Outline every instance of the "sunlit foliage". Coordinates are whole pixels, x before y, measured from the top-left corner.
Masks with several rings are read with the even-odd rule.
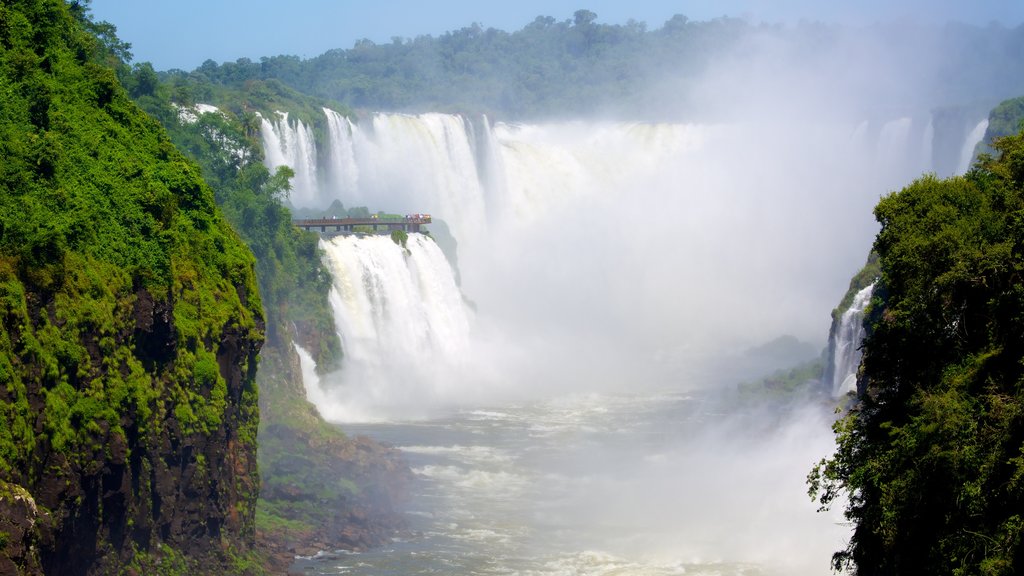
[[[42,538],[33,548],[49,572],[73,562],[84,570],[94,561],[106,563],[93,570],[117,572],[132,550],[159,555],[158,539],[175,548],[188,538],[172,531],[159,532],[157,493],[175,488],[181,478],[166,470],[179,462],[193,470],[184,482],[210,487],[210,513],[192,522],[210,522],[210,540],[188,553],[241,544],[254,530],[255,479],[236,474],[223,463],[230,459],[244,469],[255,457],[256,426],[255,353],[263,339],[261,307],[251,254],[216,208],[212,190],[202,180],[199,167],[179,152],[157,122],[141,111],[122,87],[112,66],[128,56],[128,46],[116,39],[112,25],[90,21],[86,1],[30,0],[0,3],[0,485],[23,486],[49,514],[47,522],[31,522]],[[170,454],[170,442],[202,448],[211,437],[231,434],[233,444],[206,465],[199,455]],[[140,96],[153,90],[151,69],[138,69]],[[237,354],[224,351],[233,344],[241,348]],[[122,473],[128,488],[115,484]],[[236,519],[227,523],[228,505]],[[155,485],[159,470],[164,486]]]
[[[834,566],[852,568],[857,574],[1019,574],[1024,568],[1024,133],[996,141],[997,158],[984,156],[966,176],[940,180],[928,175],[881,201],[874,212],[882,226],[874,246],[882,274],[867,321],[870,332],[864,344],[862,382],[866,391],[850,414],[837,424],[838,452],[814,470],[809,478],[813,492],[826,507],[842,493],[849,498],[845,514],[855,525],[849,548],[834,555]]]

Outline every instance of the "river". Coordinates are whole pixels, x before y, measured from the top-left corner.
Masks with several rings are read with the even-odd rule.
[[[816,513],[803,481],[810,467],[833,448],[827,422],[832,415],[824,403],[753,409],[754,404],[720,400],[717,394],[691,392],[634,395],[576,394],[549,400],[485,409],[465,409],[431,420],[344,425],[349,434],[365,434],[402,448],[416,476],[408,504],[409,529],[386,547],[359,553],[332,553],[298,560],[295,569],[306,574],[391,575],[436,574],[613,575],[642,574],[772,575],[829,574],[830,553],[842,547],[848,532],[838,512]]]

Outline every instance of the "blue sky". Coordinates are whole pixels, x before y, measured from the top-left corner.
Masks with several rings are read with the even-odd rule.
[[[725,15],[748,18],[753,21],[794,22],[801,19],[866,24],[877,21],[919,19],[931,22],[953,20],[982,25],[997,22],[1012,28],[1024,22],[1024,0],[706,0],[670,1],[636,0],[629,2],[606,0],[506,0],[498,2],[479,0],[292,0],[288,2],[261,0],[245,2],[216,0],[92,0],[94,17],[116,24],[121,38],[131,43],[136,61],[151,61],[157,69],[182,68],[190,71],[208,58],[220,62],[245,57],[257,60],[262,56],[285,54],[313,57],[333,48],[350,48],[357,39],[367,38],[381,44],[396,36],[409,38],[424,34],[436,35],[477,22],[484,26],[516,31],[539,15],[569,20],[577,9],[586,8],[598,14],[598,22],[620,24],[631,18],[657,28],[674,14],[682,14],[693,20],[705,20]]]

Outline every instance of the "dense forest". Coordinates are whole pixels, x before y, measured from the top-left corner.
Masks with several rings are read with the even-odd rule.
[[[928,175],[882,200],[874,211],[882,227],[874,245],[881,274],[865,324],[868,330],[859,380],[859,403],[836,426],[839,446],[835,455],[811,472],[811,490],[826,507],[842,493],[849,498],[845,514],[855,525],[849,548],[834,555],[834,568],[853,568],[857,574],[1019,574],[1024,568],[1024,258],[1024,132],[994,141],[995,156],[983,156],[966,176],[940,180]]]
[[[272,174],[264,165],[249,99],[224,112],[198,114],[171,102],[171,91],[147,64],[131,64],[130,47],[117,38],[114,26],[91,19],[88,3],[41,0],[0,8],[0,84],[10,88],[0,95],[0,341],[0,515],[0,573],[104,574],[111,573],[259,573],[284,570],[297,551],[380,544],[400,521],[391,508],[408,473],[395,452],[366,439],[351,439],[322,421],[305,399],[292,345],[297,332],[325,369],[337,364],[341,352],[326,297],[330,281],[321,264],[317,236],[294,228],[286,206],[291,170],[282,168]],[[311,101],[285,88],[281,95],[293,109]]]
[[[216,102],[224,108],[213,110],[184,106],[174,101],[175,87],[159,79],[148,65],[120,59],[112,63],[121,81],[143,109],[162,123],[173,143],[199,166],[221,211],[256,257],[256,273],[266,320],[266,342],[261,352],[257,381],[260,392],[259,463],[261,487],[256,513],[257,539],[264,552],[270,552],[272,570],[284,570],[296,552],[312,554],[321,549],[362,548],[383,543],[402,521],[394,509],[410,473],[395,451],[365,438],[350,438],[334,426],[326,424],[306,399],[294,347],[297,343],[310,352],[323,372],[337,367],[342,353],[328,297],[331,281],[322,261],[318,235],[295,227],[287,204],[292,171],[284,166],[271,173],[264,164],[256,110],[278,107],[314,114],[319,112],[318,101],[279,85],[275,91],[254,88],[220,90]],[[365,207],[352,210],[369,214]]]
[[[243,571],[252,558],[258,489],[256,362],[264,338],[262,309],[252,255],[221,214],[197,166],[177,150],[160,125],[134,104],[107,63],[124,49],[104,26],[90,21],[84,5],[55,0],[30,0],[0,5],[0,283],[0,573],[97,574],[142,573],[193,573],[199,565]]]
[[[791,27],[751,23],[734,17],[695,22],[678,14],[654,29],[633,20],[623,25],[601,24],[596,13],[580,9],[569,20],[540,16],[519,31],[507,32],[475,24],[434,37],[398,38],[380,45],[364,39],[348,49],[336,49],[306,60],[291,55],[221,63],[208,61],[194,71],[173,70],[160,74],[173,85],[176,102],[213,102],[217,91],[229,86],[273,94],[284,85],[305,94],[357,109],[480,113],[506,120],[599,115],[658,120],[707,114],[708,101],[693,102],[707,72],[720,68],[736,68],[741,74],[743,61],[782,54],[792,62],[803,62],[814,76],[825,78],[836,70],[822,54],[849,55],[851,46],[874,45],[884,57],[872,67],[892,66],[911,78],[932,99],[923,106],[997,101],[1024,92],[1024,77],[1017,63],[1024,46],[1024,30],[951,24],[934,29],[889,25],[855,28],[810,22]],[[840,74],[833,82],[849,82],[852,89],[863,90],[872,77],[846,79]]]
[[[314,407],[306,401],[293,345],[299,344],[312,353],[323,372],[336,367],[341,358],[341,348],[327,296],[331,283],[318,246],[319,236],[293,226],[291,212],[286,206],[292,171],[285,166],[272,173],[265,167],[258,130],[253,128],[250,102],[243,93],[223,99],[226,109],[204,113],[177,105],[170,100],[171,87],[158,82],[148,93],[136,92],[139,104],[162,122],[175,145],[198,164],[225,216],[256,256],[256,273],[265,311],[267,340],[261,352],[257,380],[260,391],[259,459],[261,486],[256,522],[260,546],[276,554],[277,569],[284,569],[296,551],[314,552],[319,549],[361,548],[382,543],[401,522],[393,507],[409,474],[395,452],[365,438],[353,439],[321,420]],[[126,85],[137,86],[147,69],[121,64],[118,69]],[[302,96],[284,103],[301,107]],[[299,550],[290,547],[302,542]]]

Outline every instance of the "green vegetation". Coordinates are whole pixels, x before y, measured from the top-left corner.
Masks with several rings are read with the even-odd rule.
[[[835,568],[853,568],[857,574],[955,574],[1009,575],[1024,572],[1024,260],[1024,136],[1023,132],[994,142],[998,157],[983,156],[967,176],[941,180],[928,175],[881,201],[874,212],[882,226],[874,245],[881,274],[869,317],[862,370],[868,388],[857,404],[835,427],[839,447],[832,458],[823,462],[809,475],[810,492],[826,507],[842,492],[849,497],[845,516],[855,524],[849,547],[833,556]]]
[[[306,399],[293,352],[267,346],[261,355],[261,406],[260,465],[263,484],[257,510],[257,530],[262,542],[269,551],[281,551],[282,545],[298,542],[307,547],[320,542],[320,546],[362,548],[383,543],[393,529],[401,526],[401,520],[391,507],[399,501],[411,474],[395,450],[383,447],[364,437],[348,438],[335,427],[323,421],[314,407]],[[284,555],[290,554],[285,546]]]
[[[165,126],[173,142],[201,166],[204,177],[214,190],[216,203],[256,257],[256,269],[267,318],[267,335],[270,345],[282,345],[292,340],[281,334],[282,327],[293,321],[303,326],[315,326],[323,336],[323,347],[314,351],[318,361],[332,366],[340,356],[340,344],[334,334],[333,321],[326,297],[331,279],[321,263],[317,234],[300,231],[291,224],[292,216],[283,203],[290,189],[289,180],[294,174],[290,168],[282,167],[272,174],[263,164],[258,133],[246,128],[245,120],[225,111],[200,114],[194,122],[182,121],[177,114],[167,115],[165,111],[175,109],[169,100],[158,101],[154,98],[149,101],[150,111],[159,117],[170,118]],[[157,94],[165,97],[169,94],[164,85],[157,87]]]
[[[264,167],[256,110],[314,111],[322,118],[319,103],[283,89],[273,101],[261,100],[259,82],[233,88],[215,87],[197,77],[190,77],[191,95],[202,94],[203,103],[216,103],[220,110],[201,114],[188,107],[193,101],[181,99],[183,79],[172,75],[151,85],[147,66],[119,64],[119,74],[128,86],[147,84],[147,91],[136,94],[137,102],[164,125],[173,143],[201,167],[203,176],[212,187],[216,204],[256,256],[256,273],[265,309],[267,341],[261,352],[258,380],[260,391],[259,459],[261,487],[260,500],[254,508],[258,541],[271,563],[284,562],[272,568],[284,570],[293,555],[288,546],[361,547],[383,542],[389,532],[381,526],[399,522],[390,507],[408,473],[395,452],[363,439],[350,439],[337,428],[324,422],[306,398],[293,345],[298,344],[311,353],[322,372],[336,368],[342,354],[328,297],[331,281],[322,261],[318,235],[293,227],[291,211],[286,206],[293,171],[284,166],[272,174]],[[371,217],[366,207],[346,208],[337,202],[323,210],[298,211],[297,217]],[[249,565],[249,560],[235,555],[230,561],[237,570]],[[402,218],[380,212],[378,219]]]
[[[284,86],[354,108],[447,110],[513,117],[595,112],[617,102],[639,108],[651,105],[649,92],[638,96],[637,86],[651,84],[669,64],[681,75],[695,75],[709,65],[712,54],[722,52],[751,28],[741,20],[722,18],[702,24],[677,15],[656,31],[648,31],[644,24],[632,21],[623,26],[598,24],[596,13],[579,9],[571,20],[558,21],[545,15],[513,34],[475,24],[437,37],[395,38],[391,43],[378,45],[362,39],[350,50],[336,49],[306,61],[294,56],[278,56],[254,61],[244,59],[219,65],[209,60],[191,73],[171,71],[164,76],[177,85],[208,84],[224,89],[260,82]]]
[[[33,524],[40,546],[32,550],[48,573],[88,569],[114,574],[147,557],[183,553],[216,567],[223,551],[243,550],[253,544],[257,479],[254,475],[258,418],[254,376],[256,353],[263,340],[263,320],[252,255],[217,209],[213,192],[201,179],[199,167],[180,153],[159,125],[136,106],[110,66],[127,56],[127,46],[116,39],[112,26],[89,19],[86,1],[32,0],[0,5],[0,227],[0,484],[24,487],[50,520]],[[208,492],[208,502],[179,502],[177,511],[158,503],[199,488]],[[151,91],[151,75],[139,69],[139,94]],[[190,446],[182,455],[169,447]],[[180,519],[172,530],[169,515]]]
[[[402,230],[395,230],[391,232],[390,236],[392,240],[395,244],[400,246],[404,249],[407,249],[408,234]]]
[[[316,208],[296,208],[292,210],[294,218],[299,219],[340,218],[369,218],[371,214],[368,208],[364,206],[345,208],[343,204],[339,200],[335,199],[328,207],[322,209]]]
[[[778,370],[766,377],[754,382],[746,382],[739,384],[737,388],[740,396],[754,399],[760,402],[768,398],[784,399],[797,395],[810,395],[821,386],[818,382],[824,368],[824,362],[820,357],[786,369]]]
[[[850,31],[819,23],[804,22],[792,28],[753,24],[741,19],[721,18],[699,23],[677,14],[653,30],[634,20],[622,25],[603,24],[592,10],[579,10],[565,20],[541,15],[518,31],[508,32],[475,24],[434,37],[396,38],[380,45],[364,38],[348,49],[336,49],[307,60],[285,55],[217,64],[209,60],[192,72],[174,70],[163,74],[180,95],[177,100],[218,103],[222,91],[246,89],[267,95],[250,101],[257,110],[279,105],[280,95],[291,89],[356,109],[480,113],[505,120],[616,114],[634,119],[662,120],[671,117],[691,119],[700,111],[691,106],[701,74],[735,58],[747,58],[752,46],[770,37],[788,43],[797,53],[814,54],[836,47],[833,42],[850,34],[875,38],[893,58],[910,58],[902,54],[908,36],[921,31],[878,27]],[[1024,41],[1015,31],[999,27],[949,26],[936,31],[935,42],[955,56],[941,62],[935,92],[948,102],[974,101],[984,94],[1018,93],[1024,86],[1016,58]],[[315,106],[305,105],[299,108],[282,108],[307,121],[318,116]]]
[[[983,139],[978,146],[977,151],[990,154],[995,152],[988,144],[999,138],[1014,135],[1024,127],[1024,97],[1020,97],[1003,101],[989,113],[989,124]]]
[[[864,267],[851,279],[848,290],[844,295],[839,304],[832,312],[833,321],[839,319],[844,312],[850,308],[857,293],[875,282],[881,276],[881,272],[877,253],[871,252]]]

